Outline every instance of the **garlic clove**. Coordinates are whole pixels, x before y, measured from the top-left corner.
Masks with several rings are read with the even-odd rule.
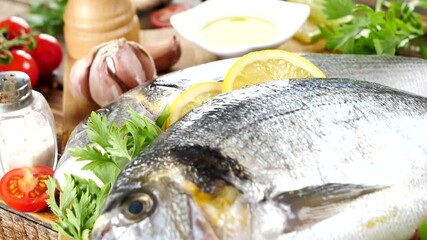
[[[134,50],[134,52],[140,61],[141,65],[144,70],[145,74],[149,80],[153,81],[157,76],[157,71],[154,60],[147,50],[140,44],[135,42],[128,42],[129,46]]]
[[[146,50],[152,57],[154,60],[157,71],[163,71],[171,68],[175,64],[177,63],[181,56],[181,47],[175,35],[171,39],[165,40],[160,42],[143,44],[143,46]]]
[[[124,42],[119,48],[115,55],[112,58],[114,63],[114,67],[108,68],[117,76],[117,80],[124,84],[128,89],[130,89],[140,85],[147,85],[153,81],[156,76],[156,71],[155,67],[154,62],[149,54],[140,45],[133,42]]]
[[[76,61],[73,65],[70,71],[70,86],[71,92],[75,98],[76,98],[88,103],[93,102],[89,89],[89,73],[92,62],[94,57],[97,52],[98,48],[93,48],[88,55]]]
[[[117,99],[121,94],[127,90],[124,86],[120,86],[119,82],[116,81],[109,72],[108,67],[110,60],[105,60],[111,58],[106,56],[98,53],[92,63],[92,65],[89,74],[89,86],[90,94],[92,98],[99,106],[103,107],[107,105]]]

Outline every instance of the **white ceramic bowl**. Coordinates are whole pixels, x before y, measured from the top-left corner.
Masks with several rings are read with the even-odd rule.
[[[222,58],[237,57],[254,50],[275,48],[279,46],[294,35],[306,20],[310,12],[309,6],[302,4],[288,2],[281,0],[209,0],[183,12],[172,16],[171,23],[178,33],[187,39],[204,49]],[[212,45],[202,37],[202,29],[210,23],[220,19],[230,18],[228,17],[245,17],[261,19],[265,20],[273,24],[276,28],[276,33],[274,37],[265,42],[254,44],[242,44],[231,47],[227,46],[225,47]],[[258,32],[254,26],[253,32]]]

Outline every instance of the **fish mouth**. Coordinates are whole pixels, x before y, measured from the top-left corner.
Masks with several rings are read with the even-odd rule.
[[[129,230],[129,225],[121,225],[116,222],[117,218],[111,218],[109,214],[107,213],[99,216],[94,225],[93,229],[90,234],[90,240],[106,240],[129,239],[134,239],[139,236],[131,235],[132,231]]]
[[[91,234],[91,239],[96,240],[101,240],[101,239],[105,240],[110,239],[114,239],[114,237],[110,236],[109,232],[110,233],[113,227],[111,220],[104,215],[100,215],[102,216],[99,216],[95,223],[93,230]]]
[[[250,206],[241,193],[235,187],[229,186],[223,186],[218,193],[214,194],[203,192],[194,184],[187,182],[181,185],[188,196],[187,201],[190,211],[190,216],[192,229],[193,239],[207,239],[211,240],[222,239],[249,239],[251,232],[251,219]]]
[[[216,233],[214,228],[206,217],[203,211],[199,208],[194,200],[190,197],[186,199],[189,206],[189,210],[190,210],[189,214],[189,218],[191,222],[192,232],[192,238],[195,239],[218,240],[220,239]]]

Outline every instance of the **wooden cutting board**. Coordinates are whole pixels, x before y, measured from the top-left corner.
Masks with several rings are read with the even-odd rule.
[[[13,210],[6,206],[2,200],[0,200],[0,239],[33,239],[54,240],[58,239],[58,233],[52,229],[52,224],[57,221],[57,217],[48,210],[36,213],[23,213],[17,212]]]

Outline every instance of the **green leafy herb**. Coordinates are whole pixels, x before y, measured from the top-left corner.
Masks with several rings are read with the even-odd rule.
[[[422,6],[426,4],[426,0],[412,1],[409,4],[404,1],[392,1],[378,0],[375,10],[365,5],[359,4],[355,4],[350,0],[324,0],[324,12],[328,19],[332,19],[341,18],[347,15],[352,16],[351,21],[347,22],[338,22],[329,26],[325,25],[320,26],[321,33],[326,40],[326,49],[333,51],[337,51],[345,53],[362,54],[395,55],[399,50],[408,48],[411,43],[417,45],[419,49],[419,53],[425,58],[427,58],[427,52],[421,38],[425,35],[421,17],[418,13],[414,12],[415,6]]]
[[[60,191],[62,199],[60,205],[58,205],[55,199],[55,189],[58,188],[56,182],[53,178],[49,178],[46,182],[48,188],[47,192],[50,197],[47,201],[48,204],[53,213],[58,216],[61,220],[53,225],[54,229],[63,234],[75,238],[73,239],[84,240],[89,239],[90,231],[93,227],[104,205],[111,186],[110,184],[105,185],[101,188],[97,186],[95,182],[91,180],[86,180],[73,175],[65,175],[65,183]]]
[[[141,152],[140,151],[147,146],[160,134],[161,130],[154,122],[130,109],[130,116],[120,128],[113,120],[109,125],[106,117],[92,111],[87,123],[88,127],[87,134],[93,145],[89,145],[83,148],[78,148],[70,149],[70,154],[78,158],[78,161],[90,161],[82,169],[91,171],[104,183],[104,187],[100,187],[93,181],[80,178],[74,175],[65,175],[65,181],[60,190],[61,202],[59,206],[56,202],[55,195],[56,182],[52,178],[47,181],[48,193],[50,197],[47,201],[53,213],[58,216],[60,220],[53,227],[61,233],[69,236],[75,239],[89,239],[90,232],[104,205],[110,189],[122,168]]]
[[[157,118],[156,123],[159,127],[162,127],[166,121],[170,114],[170,107],[168,103],[165,108],[163,110],[159,117]]]
[[[352,11],[355,4],[354,4],[352,0],[335,0],[333,1],[325,1],[323,5],[323,11],[328,18],[329,19],[336,19],[344,17],[352,14]]]
[[[71,155],[78,158],[78,161],[83,161],[90,160],[90,163],[86,164],[83,169],[92,171],[102,182],[106,184],[114,182],[121,169],[129,162],[145,147],[149,144],[160,134],[161,130],[154,122],[130,109],[131,118],[126,120],[124,125],[118,128],[115,122],[107,123],[107,118],[94,112],[91,115],[88,121],[88,138],[97,145],[89,145],[84,148],[75,148],[70,150]]]
[[[427,221],[423,221],[419,227],[418,231],[419,237],[420,240],[427,240]]]
[[[414,1],[416,6],[419,7],[426,9],[427,9],[427,1],[425,0],[422,0],[418,1]]]
[[[62,33],[63,27],[63,17],[66,4],[68,0],[32,0],[30,5],[29,14],[26,19],[32,28],[52,35],[56,35]]]

